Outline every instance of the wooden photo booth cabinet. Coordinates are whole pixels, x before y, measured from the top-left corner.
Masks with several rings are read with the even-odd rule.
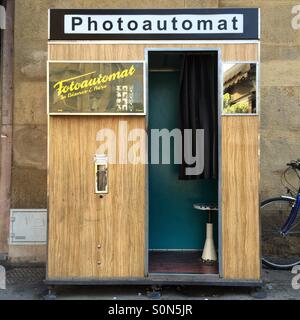
[[[119,114],[84,111],[84,96],[80,97],[82,105],[81,114],[70,110],[61,113],[50,110],[54,102],[49,97],[48,110],[48,242],[46,282],[50,285],[61,284],[173,284],[177,283],[217,285],[260,285],[261,279],[259,201],[259,53],[259,10],[219,9],[203,10],[199,9],[183,10],[149,10],[149,14],[184,15],[244,15],[243,33],[254,26],[256,36],[238,33],[200,33],[196,35],[177,34],[143,36],[131,34],[126,38],[113,34],[63,33],[57,21],[67,15],[80,16],[85,10],[50,10],[50,32],[48,46],[48,70],[56,64],[58,81],[60,74],[57,65],[76,63],[86,75],[90,70],[88,66],[84,69],[83,64],[135,63],[142,65],[144,112],[128,114],[120,112]],[[149,202],[156,198],[149,195],[150,165],[138,161],[134,163],[115,163],[99,168],[108,173],[105,177],[107,189],[103,192],[95,192],[95,154],[100,145],[97,136],[100,129],[110,129],[118,136],[121,122],[126,120],[128,133],[132,129],[150,130],[158,121],[149,108],[175,90],[172,86],[164,93],[151,91],[159,76],[159,71],[150,79],[151,68],[149,57],[153,53],[213,53],[217,56],[218,94],[218,161],[219,173],[214,190],[218,205],[218,211],[215,215],[215,226],[218,257],[217,272],[212,273],[166,272],[150,272],[149,267],[149,223],[159,230],[159,223],[149,221]],[[225,64],[255,64],[256,76],[254,85],[256,88],[255,109],[248,113],[223,113],[224,71]],[[129,149],[132,143],[125,137],[119,135],[116,152],[118,158],[126,145]],[[111,10],[110,14],[147,14],[147,10]],[[166,72],[158,88],[165,83],[176,85],[176,77]],[[176,208],[176,201],[180,201],[180,194],[173,194],[167,201]],[[180,249],[193,250],[193,240],[187,239]],[[65,79],[81,76],[70,70],[60,76]],[[108,14],[105,10],[89,10],[86,14]],[[236,82],[246,77],[249,72],[241,70]],[[177,244],[165,244],[166,251],[171,252]],[[251,20],[254,25],[249,27],[248,14],[257,18]],[[180,239],[179,232],[169,236]],[[49,95],[54,83],[49,81]],[[190,202],[190,207],[193,211],[193,198]],[[198,215],[196,211],[186,216]],[[161,235],[165,232],[159,231],[153,233]],[[163,100],[162,106],[168,106]]]

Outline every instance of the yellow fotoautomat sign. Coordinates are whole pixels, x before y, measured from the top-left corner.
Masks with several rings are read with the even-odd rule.
[[[84,63],[70,62],[49,62],[48,80],[49,90],[49,114],[145,114],[144,105],[144,64],[141,62],[115,62],[111,63],[101,62]]]

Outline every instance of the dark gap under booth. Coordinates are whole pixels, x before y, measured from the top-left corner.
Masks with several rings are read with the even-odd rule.
[[[149,284],[153,285],[176,284],[261,286],[259,211],[259,69],[260,51],[259,8],[229,8],[225,9],[104,9],[49,9],[48,71],[48,242],[46,283],[50,285],[77,284]]]

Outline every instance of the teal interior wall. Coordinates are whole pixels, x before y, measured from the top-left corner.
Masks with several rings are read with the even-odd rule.
[[[151,165],[149,161],[149,249],[203,249],[205,238],[205,226],[207,219],[207,214],[197,210],[193,209],[193,204],[200,202],[217,202],[218,194],[218,182],[215,180],[178,180],[178,165],[171,164],[169,165],[163,164]],[[162,129],[165,128],[171,130],[179,127],[178,123],[179,119],[179,72],[149,72],[149,111],[148,128]],[[214,225],[215,244],[217,247],[217,214],[212,213]],[[151,155],[151,150],[149,150],[149,159]],[[171,143],[171,151],[173,150]]]

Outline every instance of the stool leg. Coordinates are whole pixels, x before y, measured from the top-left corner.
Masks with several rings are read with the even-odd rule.
[[[213,239],[213,224],[211,223],[207,223],[206,226],[206,239],[204,248],[202,256],[202,259],[206,261],[216,261],[217,259],[217,257]]]

